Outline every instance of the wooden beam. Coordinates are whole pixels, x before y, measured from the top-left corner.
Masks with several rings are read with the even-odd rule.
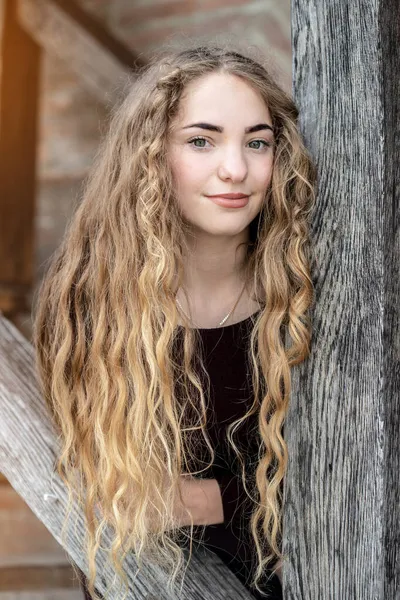
[[[20,591],[40,591],[61,588],[65,589],[78,588],[77,578],[73,579],[73,571],[71,565],[61,565],[39,566],[14,566],[0,567],[0,588],[3,592]]]
[[[87,558],[83,553],[83,544],[85,537],[85,525],[82,511],[75,504],[69,525],[66,529],[66,543],[60,538],[67,504],[67,491],[62,481],[54,472],[54,467],[59,451],[57,440],[48,412],[37,388],[33,348],[11,322],[0,315],[0,469],[17,492],[65,549],[73,561],[84,573],[88,574]],[[253,596],[224,564],[219,557],[205,548],[195,550],[187,567],[183,584],[181,600],[193,600],[199,598],[250,600]],[[129,598],[148,600],[155,598],[166,600],[176,600],[179,596],[177,592],[172,595],[167,593],[165,579],[156,567],[148,563],[136,577],[137,564],[131,552],[124,563],[129,583]],[[102,549],[98,554],[96,587],[103,596],[108,585],[112,584],[114,573],[109,564],[105,553]],[[111,531],[106,530],[101,547],[111,547]],[[113,591],[112,598],[118,600],[123,598],[122,592]],[[186,558],[189,551],[184,550]]]
[[[30,290],[34,274],[34,256],[33,237],[35,202],[35,172],[36,158],[40,57],[40,48],[20,26],[17,17],[17,0],[5,0],[1,54],[2,69],[0,76],[0,263],[0,310],[10,315],[18,311],[27,311],[26,295]]]
[[[72,0],[18,0],[18,11],[20,23],[32,37],[48,52],[63,60],[80,78],[89,91],[94,94],[97,99],[107,105],[111,105],[115,102],[128,74],[134,75],[135,71],[144,64],[143,60],[136,55],[114,36],[98,21]]]
[[[316,259],[313,280],[317,291],[313,317],[314,333],[311,358],[294,370],[292,403],[285,428],[290,460],[285,490],[284,551],[289,559],[283,566],[284,598],[370,600],[398,600],[400,587],[400,420],[399,401],[400,379],[400,212],[400,169],[399,152],[400,130],[400,3],[396,0],[331,0],[327,2],[292,1],[293,92],[300,111],[301,128],[306,144],[317,162],[319,175],[318,194],[312,234]]]

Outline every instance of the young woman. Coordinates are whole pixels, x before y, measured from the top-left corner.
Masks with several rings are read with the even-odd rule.
[[[313,301],[309,248],[309,219],[313,207],[315,171],[297,128],[298,109],[258,61],[229,49],[209,45],[165,54],[152,62],[132,84],[121,106],[115,110],[79,205],[57,253],[53,257],[37,298],[34,339],[40,380],[62,442],[57,470],[84,510],[87,521],[87,548],[91,576],[85,584],[87,597],[99,598],[94,589],[96,540],[107,523],[115,534],[110,554],[117,573],[121,574],[122,549],[134,552],[137,562],[156,561],[166,570],[171,589],[185,565],[184,548],[191,548],[191,540],[214,550],[257,598],[282,598],[278,567],[281,560],[283,482],[288,458],[283,429],[291,388],[290,368],[308,357],[311,328],[307,312]]]

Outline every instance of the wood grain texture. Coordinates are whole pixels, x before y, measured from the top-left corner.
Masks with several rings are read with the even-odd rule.
[[[75,507],[72,518],[66,532],[66,544],[60,539],[67,503],[67,492],[62,482],[53,470],[59,450],[52,424],[45,405],[39,393],[34,367],[34,357],[33,348],[10,322],[0,314],[0,470],[37,516],[42,521],[59,543],[63,545],[70,557],[84,573],[88,572],[86,559],[82,552],[85,530],[83,514]],[[126,561],[125,565],[130,587],[130,598],[137,600],[155,598],[166,600],[202,600],[206,598],[216,600],[249,600],[252,596],[216,555],[204,548],[195,552],[187,567],[181,595],[178,589],[171,597],[167,594],[164,577],[156,566],[149,563],[134,581],[137,566],[132,554]],[[95,588],[103,595],[115,574],[107,562],[105,552],[100,551],[97,558],[98,575]],[[106,531],[101,546],[109,548],[111,543],[110,531]],[[115,591],[112,598],[118,600],[123,597],[122,592]]]
[[[20,23],[38,44],[48,52],[55,55],[62,60],[79,76],[86,87],[99,100],[107,106],[112,106],[118,98],[128,73],[133,76],[136,69],[144,63],[131,51],[77,4],[70,0],[18,0],[18,11]]]
[[[313,276],[317,297],[313,313],[314,332],[311,358],[294,371],[292,403],[285,430],[290,459],[285,491],[284,552],[290,556],[283,569],[284,599],[321,600],[398,600],[400,596],[400,446],[399,407],[400,377],[399,278],[400,242],[399,229],[400,53],[400,3],[396,0],[331,0],[327,2],[292,0],[293,92],[299,109],[302,134],[318,165],[319,191],[312,232],[316,258]]]

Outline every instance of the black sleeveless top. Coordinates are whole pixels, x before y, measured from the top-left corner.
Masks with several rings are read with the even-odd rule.
[[[207,414],[207,430],[216,454],[214,464],[200,477],[215,478],[220,486],[224,513],[224,523],[206,526],[200,543],[216,553],[256,598],[266,598],[273,600],[282,600],[282,589],[278,576],[267,573],[267,578],[260,587],[268,593],[267,597],[261,595],[249,587],[250,575],[256,564],[256,553],[254,540],[248,531],[250,515],[253,509],[251,501],[245,492],[241,478],[241,467],[236,455],[226,439],[226,428],[233,421],[244,415],[253,403],[252,386],[247,354],[250,342],[253,319],[259,313],[255,313],[250,317],[232,325],[208,329],[198,329],[202,341],[204,366],[210,378],[210,410]],[[246,466],[246,475],[254,471],[258,461],[259,438],[258,429],[258,410],[238,428],[232,437],[242,453]],[[204,529],[199,527],[194,530],[196,534]],[[253,483],[250,476],[247,485],[250,492],[249,485]],[[196,371],[201,378],[201,371]],[[210,455],[207,451],[207,462]]]

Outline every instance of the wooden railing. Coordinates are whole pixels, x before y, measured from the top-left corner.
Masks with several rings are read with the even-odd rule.
[[[67,502],[67,490],[55,471],[58,447],[50,416],[39,392],[35,373],[33,348],[11,322],[0,315],[0,469],[14,488],[60,544],[64,547],[70,557],[83,572],[87,573],[88,569],[83,547],[85,532],[84,518],[80,509],[75,505],[64,542],[61,533]],[[182,600],[195,600],[199,598],[221,600],[250,600],[252,596],[218,556],[204,548],[194,552],[188,564],[182,590]],[[130,585],[128,598],[140,600],[178,600],[178,593],[171,596],[167,594],[165,581],[157,568],[148,563],[133,583],[137,563],[131,554],[124,565]],[[96,589],[103,595],[114,578],[114,572],[106,561],[106,554],[102,550],[98,555],[97,563],[98,573],[96,580]],[[103,537],[103,546],[110,546],[110,531]],[[116,600],[123,597],[116,594],[111,597]]]

